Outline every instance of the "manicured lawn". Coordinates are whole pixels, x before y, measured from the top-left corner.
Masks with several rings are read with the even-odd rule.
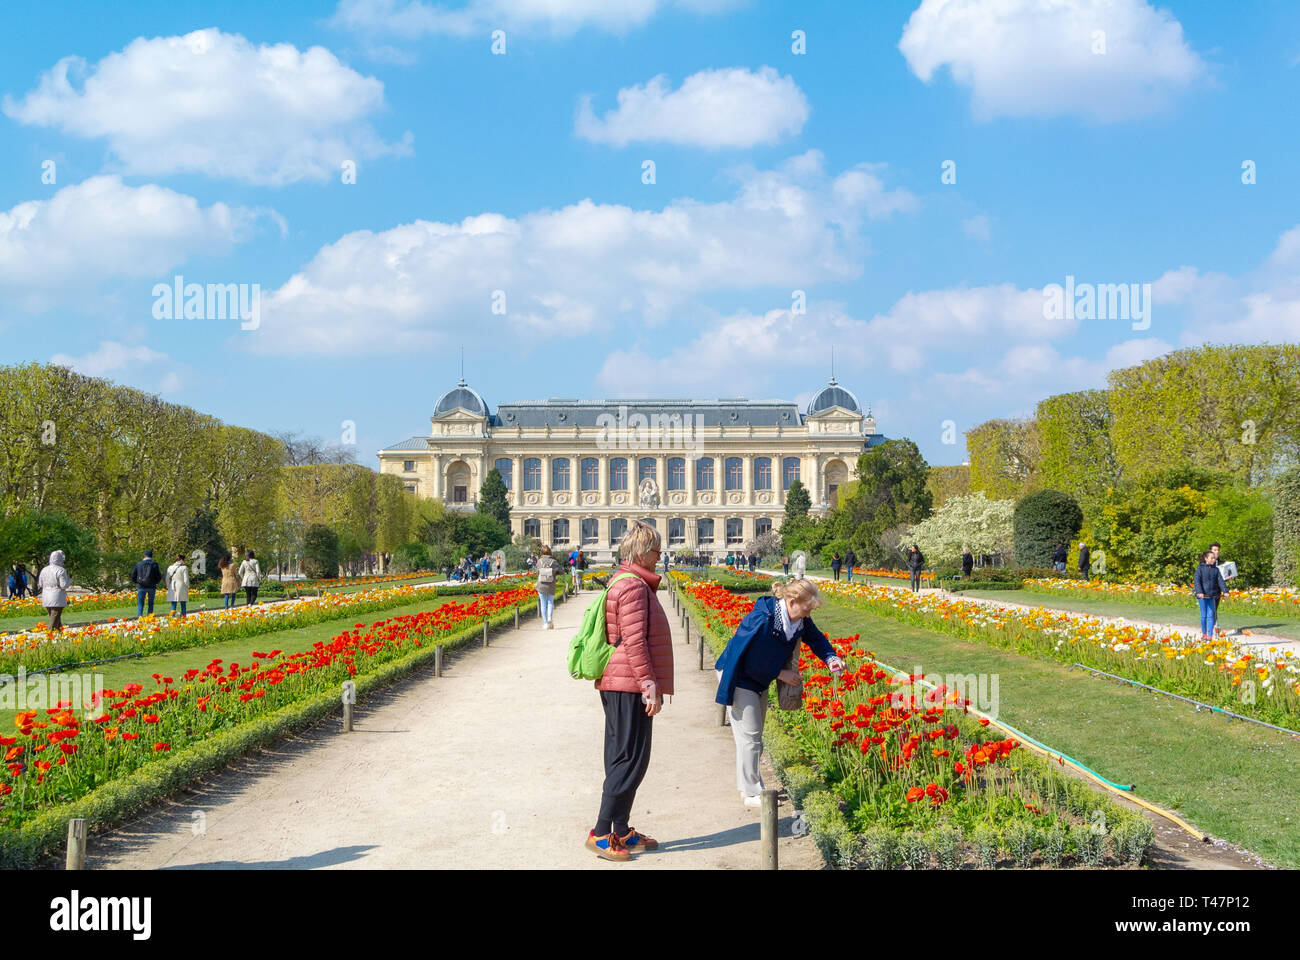
[[[1005,601],[1046,607],[1052,609],[1191,627],[1199,627],[1199,610],[1191,599],[1185,607],[1146,604],[1098,599],[1069,597],[1023,590],[972,590],[960,592],[957,596]],[[1220,608],[1219,626],[1225,629],[1250,629],[1254,632],[1300,640],[1300,619],[1253,614],[1232,613],[1231,600],[1224,600]]]
[[[830,603],[816,613],[817,625],[832,636],[861,635],[861,645],[893,668],[928,674],[984,674],[998,677],[998,718],[1083,763],[1114,782],[1137,784],[1136,795],[1174,811],[1204,832],[1239,844],[1278,866],[1296,868],[1300,863],[1300,780],[1294,775],[1300,760],[1300,739],[1241,721],[1227,721],[1165,697],[1096,677],[1070,667],[952,638]]]
[[[93,610],[78,611],[75,607],[68,608],[63,615],[63,626],[68,626],[114,619],[135,618],[137,610],[136,600],[132,600],[129,604]],[[441,575],[432,575],[413,579],[370,584],[350,585],[328,589],[324,592],[330,594],[347,594],[370,588],[380,588],[419,584],[442,579]],[[22,631],[47,620],[43,614],[0,618],[0,633]],[[223,596],[218,593],[190,602],[187,607],[188,612],[223,608]],[[154,610],[156,616],[170,612],[170,604],[166,600],[166,589],[160,588],[156,594]],[[245,602],[242,588],[237,595],[237,604],[242,606]],[[306,593],[314,596],[314,589],[309,588]]]
[[[253,651],[268,652],[274,649],[295,652],[309,648],[317,641],[327,641],[357,623],[371,623],[399,616],[434,610],[453,599],[465,603],[468,598],[431,598],[392,609],[349,616],[304,627],[290,629],[144,657],[125,660],[84,669],[103,676],[105,689],[118,689],[130,682],[142,683],[146,694],[153,691],[157,685],[152,675],[156,673],[178,679],[189,669],[201,669],[218,657],[226,664],[234,662],[243,665],[251,663]],[[12,730],[15,710],[0,710],[0,730]]]

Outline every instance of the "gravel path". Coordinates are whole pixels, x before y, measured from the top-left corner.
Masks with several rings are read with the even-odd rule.
[[[719,727],[713,671],[697,669],[697,645],[687,646],[666,592],[659,593],[674,629],[677,694],[656,720],[650,771],[638,795],[632,824],[660,841],[660,848],[624,865],[602,862],[581,846],[596,816],[601,785],[603,712],[592,684],[568,679],[564,669],[565,648],[593,591],[557,606],[554,631],[542,631],[536,618],[492,638],[489,649],[467,648],[448,656],[443,679],[426,670],[359,704],[355,732],[345,736],[333,717],[275,748],[245,760],[118,830],[90,838],[87,865],[90,869],[240,868],[583,868],[636,870],[666,868],[757,868],[760,862],[758,810],[742,806],[734,782],[734,750],[729,728]],[[781,796],[779,853],[782,869],[820,869],[822,860],[807,835],[793,835],[795,820],[788,799]],[[780,786],[768,767],[768,786]]]

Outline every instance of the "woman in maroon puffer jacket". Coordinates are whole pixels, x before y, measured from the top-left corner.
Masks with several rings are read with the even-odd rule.
[[[673,658],[669,621],[655,594],[662,577],[654,572],[661,550],[660,533],[646,523],[635,521],[620,545],[621,564],[615,573],[633,573],[610,586],[606,599],[606,625],[608,641],[616,647],[601,678],[595,682],[605,713],[604,763],[606,772],[597,824],[586,839],[586,847],[604,859],[620,862],[630,859],[631,853],[658,847],[657,841],[638,832],[628,822],[635,795],[647,771],[651,747],[652,719],[662,708],[663,696],[673,694]]]

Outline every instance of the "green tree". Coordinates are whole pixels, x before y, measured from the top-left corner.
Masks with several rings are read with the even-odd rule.
[[[304,572],[308,578],[332,578],[338,576],[339,558],[339,537],[330,527],[317,522],[306,529],[303,542]]]
[[[931,563],[960,561],[963,546],[969,546],[974,555],[1008,554],[1012,547],[1014,502],[1010,500],[991,500],[981,491],[974,494],[951,498],[930,517],[912,526],[908,532],[907,541],[916,543]]]
[[[937,510],[950,498],[970,494],[970,465],[959,465],[957,466],[931,466],[927,480],[927,487],[932,497],[932,508]]]
[[[785,509],[781,531],[786,550],[799,548],[789,546],[791,537],[798,538],[802,530],[809,522],[809,512],[811,508],[811,499],[809,493],[799,479],[794,479],[786,493]]]
[[[969,430],[966,435],[970,466],[970,491],[983,491],[992,499],[1015,499],[1034,489],[1039,481],[1039,465],[1041,457],[1039,426],[1035,420],[996,419],[987,421]]]
[[[494,466],[487,474],[480,490],[480,497],[477,509],[479,513],[485,514],[498,520],[508,531],[510,519],[510,508],[508,502],[508,492],[499,470]]]
[[[1277,585],[1300,587],[1300,465],[1280,475],[1273,483],[1272,492],[1274,512],[1273,579]]]
[[[826,519],[830,525],[828,541],[844,538],[854,550],[861,564],[881,567],[893,559],[894,551],[883,539],[889,530],[901,524],[915,524],[926,518],[931,512],[933,496],[928,488],[929,468],[914,442],[902,439],[888,441],[860,455],[857,466],[857,482],[850,498]]]
[[[1040,474],[1043,487],[1067,492],[1086,505],[1098,504],[1107,491],[1122,479],[1111,435],[1112,417],[1108,390],[1088,390],[1049,397],[1037,405],[1037,420],[1040,437]]]
[[[1073,497],[1055,490],[1041,490],[1027,495],[1016,504],[1014,514],[1014,552],[1016,561],[1020,566],[1045,567],[1050,565],[1054,551],[1060,546],[1067,546],[1074,540],[1082,525],[1083,513],[1078,503]]]
[[[46,511],[21,510],[0,514],[0,561],[3,565],[3,575],[7,578],[11,565],[23,562],[34,575],[46,564],[51,553],[61,549],[65,555],[65,567],[73,581],[81,585],[115,584],[126,581],[126,573],[118,570],[101,573],[101,558],[93,533],[60,514]]]

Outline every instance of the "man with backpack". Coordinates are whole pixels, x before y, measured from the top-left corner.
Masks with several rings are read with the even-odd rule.
[[[556,583],[561,564],[553,557],[550,547],[544,544],[540,548],[540,555],[535,565],[536,575],[535,589],[539,599],[539,614],[545,630],[553,629],[553,619]]]
[[[163,578],[161,568],[153,558],[153,550],[145,550],[142,560],[134,567],[130,580],[137,586],[137,618],[144,616],[147,597],[147,609],[149,614],[153,615],[156,589]]]

